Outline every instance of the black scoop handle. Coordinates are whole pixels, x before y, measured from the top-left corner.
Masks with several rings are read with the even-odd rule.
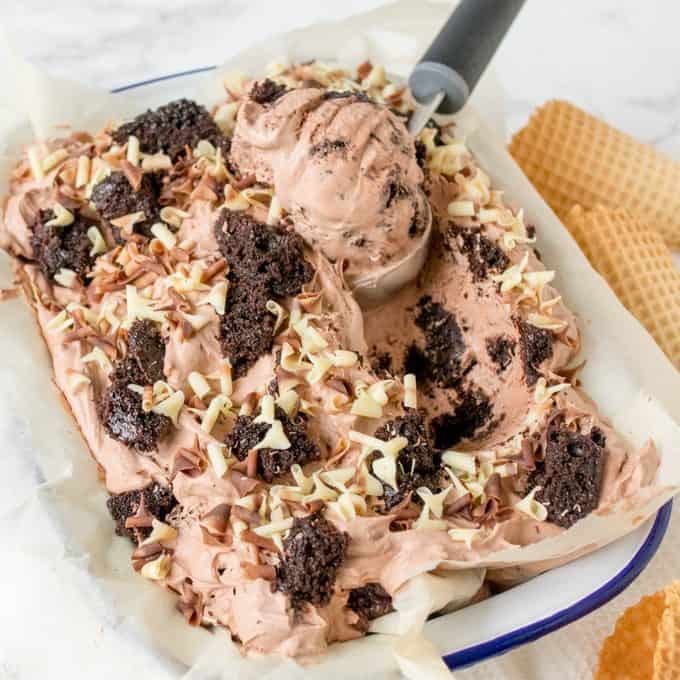
[[[414,96],[419,103],[425,103],[440,91],[446,93],[438,111],[442,113],[454,113],[462,108],[526,0],[461,0],[411,75],[409,85]]]

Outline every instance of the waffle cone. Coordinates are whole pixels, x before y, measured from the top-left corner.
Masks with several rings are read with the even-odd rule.
[[[670,247],[680,249],[680,164],[568,103],[563,101],[550,101],[533,114],[528,124],[514,136],[510,145],[510,152],[545,200],[560,217],[564,218],[573,205],[578,204],[590,209],[602,204],[612,209],[626,208],[654,227]]]
[[[675,266],[669,249],[660,235],[626,210],[610,210],[601,206],[589,211],[576,205],[565,217],[565,224],[594,267],[607,281],[627,309],[639,319],[677,368],[680,368],[680,272]]]
[[[659,625],[657,645],[655,650],[653,666],[654,670],[653,680],[664,680],[680,678],[680,582],[676,581],[665,589],[665,608]]]

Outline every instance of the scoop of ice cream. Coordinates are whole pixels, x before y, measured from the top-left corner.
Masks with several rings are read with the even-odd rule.
[[[240,107],[230,157],[244,175],[253,174],[259,182],[272,184],[283,208],[291,215],[297,230],[312,247],[319,249],[332,261],[347,259],[346,276],[351,285],[391,268],[417,250],[427,236],[428,206],[422,188],[423,174],[416,160],[414,143],[401,119],[387,108],[374,103],[360,94],[328,92],[311,87],[288,92],[264,103],[252,96]]]

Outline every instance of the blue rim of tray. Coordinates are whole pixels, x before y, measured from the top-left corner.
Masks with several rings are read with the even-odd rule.
[[[522,645],[535,640],[581,618],[605,604],[619,594],[633,582],[645,568],[660,546],[669,524],[673,501],[668,501],[658,512],[652,526],[643,543],[630,561],[613,577],[597,589],[580,600],[550,616],[494,638],[443,656],[445,662],[451,669],[469,666],[502,654]],[[206,66],[148,79],[118,87],[110,91],[115,94],[166,81],[208,72],[216,69],[216,66]]]

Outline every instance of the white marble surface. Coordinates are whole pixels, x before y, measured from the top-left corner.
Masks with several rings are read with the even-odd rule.
[[[504,121],[508,135],[525,123],[532,109],[550,98],[565,98],[680,159],[680,47],[677,40],[677,26],[680,21],[680,4],[673,0],[530,0],[493,64],[506,93]],[[19,53],[50,72],[100,86],[112,87],[172,72],[217,63],[254,40],[275,32],[379,4],[371,0],[344,0],[335,3],[318,0],[118,0],[3,0],[0,4],[0,18]],[[508,678],[586,680],[602,639],[610,630],[617,615],[643,593],[653,592],[675,575],[669,572],[670,556],[680,540],[680,521],[677,510],[665,545],[635,586],[601,610],[541,641],[456,675],[465,679]],[[5,657],[0,639],[0,679],[37,677],[13,664],[11,653]],[[554,649],[567,650],[575,659],[569,668],[554,669],[549,658]],[[44,635],[59,635],[59,613],[43,617]],[[54,659],[54,678],[63,677],[58,668],[72,668],[66,648],[63,659]],[[18,628],[12,638],[14,646],[37,644]],[[41,578],[39,565],[25,564],[23,568]],[[111,643],[102,637],[102,651]]]
[[[493,64],[508,94],[506,121],[510,133],[523,124],[534,106],[554,97],[566,98],[641,139],[680,157],[680,51],[677,45],[677,26],[680,21],[680,2],[668,0],[529,0]],[[362,9],[378,4],[373,0],[290,0],[98,0],[23,0],[19,2],[0,1],[0,19],[21,54],[51,72],[102,86],[114,86],[185,69],[217,63],[255,39],[296,26],[343,14],[350,8]]]

